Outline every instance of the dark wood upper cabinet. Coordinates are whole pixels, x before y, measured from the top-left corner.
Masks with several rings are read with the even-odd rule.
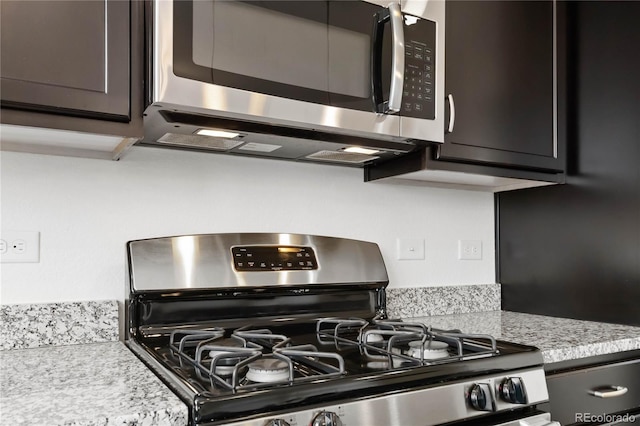
[[[1,1],[0,8],[1,23],[2,99],[3,106],[128,121],[130,116],[129,89],[130,56],[129,45],[130,11],[128,1],[13,1]]]
[[[0,102],[2,109],[0,122],[4,124],[75,131],[96,135],[110,135],[126,138],[126,142],[114,152],[128,146],[142,136],[144,33],[142,1],[111,0],[30,1],[2,0],[0,4]],[[5,143],[2,149],[23,150],[16,144]]]
[[[564,65],[563,50],[564,38],[560,24],[564,17],[561,5],[551,1],[449,1],[446,10],[446,95],[452,95],[455,119],[452,131],[445,135],[445,143],[438,147],[435,155],[438,160],[553,172],[561,172],[565,170],[564,139],[558,130],[558,120],[564,117],[561,110],[563,99],[559,99],[557,92],[565,87],[562,75]]]

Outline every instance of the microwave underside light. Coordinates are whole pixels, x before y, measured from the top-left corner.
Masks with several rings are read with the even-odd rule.
[[[195,132],[198,135],[222,138],[232,139],[240,136],[240,133],[225,131],[227,130],[211,129],[200,129]]]

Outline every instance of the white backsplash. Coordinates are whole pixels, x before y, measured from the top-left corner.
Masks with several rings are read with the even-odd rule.
[[[494,205],[491,193],[378,183],[363,183],[363,170],[340,167],[147,148],[134,147],[121,161],[112,161],[1,152],[1,230],[40,231],[40,263],[2,264],[1,304],[96,300],[123,300],[125,296],[125,242],[134,239],[183,234],[230,232],[289,232],[336,236],[372,241],[380,244],[391,282],[389,288],[494,283]],[[398,238],[425,239],[425,260],[396,260],[396,242]],[[458,240],[482,240],[483,258],[479,260],[458,260]]]

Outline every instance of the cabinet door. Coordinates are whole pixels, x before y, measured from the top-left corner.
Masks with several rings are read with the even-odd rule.
[[[590,368],[580,369],[548,376],[547,381],[552,419],[566,425],[577,423],[588,423],[590,419],[586,416],[596,417],[616,413],[638,412],[640,405],[640,385],[638,379],[640,375],[640,359]],[[615,415],[610,421],[616,421]]]
[[[130,6],[128,1],[111,0],[61,1],[24,1],[2,0],[0,4],[1,28],[1,89],[2,107],[8,107],[108,119],[119,121],[129,121],[130,111],[130,67],[129,58],[130,22]]]
[[[446,18],[446,94],[452,94],[455,111],[454,129],[445,136],[445,143],[438,148],[437,158],[457,162],[467,162],[525,169],[559,171],[564,171],[564,156],[558,146],[558,137],[556,125],[557,93],[556,69],[555,2],[547,1],[447,1]]]

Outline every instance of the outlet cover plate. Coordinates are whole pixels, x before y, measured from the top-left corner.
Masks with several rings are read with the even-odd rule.
[[[482,240],[458,240],[458,260],[482,260]]]
[[[2,230],[0,237],[0,263],[38,263],[40,251],[40,232],[36,231],[22,231]]]
[[[425,260],[425,248],[424,239],[417,239],[413,238],[407,239],[397,238],[397,260]]]

